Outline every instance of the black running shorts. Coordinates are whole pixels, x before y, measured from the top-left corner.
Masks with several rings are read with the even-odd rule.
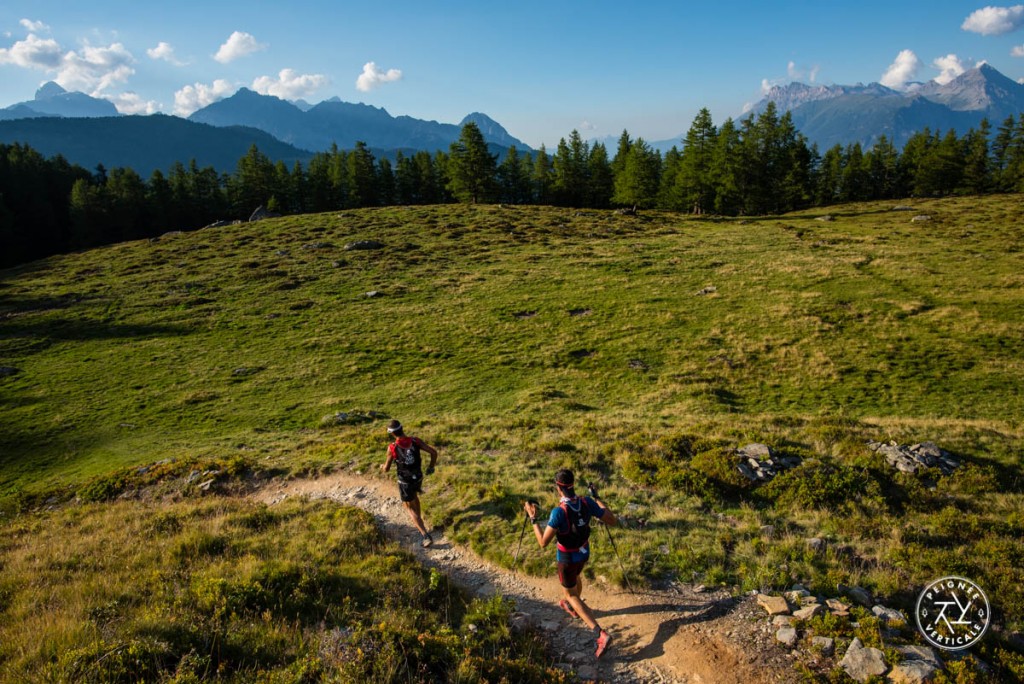
[[[410,502],[416,500],[418,493],[422,492],[421,488],[422,480],[409,483],[401,482],[398,483],[401,501],[406,502]]]

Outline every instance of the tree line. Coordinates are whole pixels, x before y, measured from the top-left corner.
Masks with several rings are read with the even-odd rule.
[[[662,155],[641,138],[634,139],[624,130],[612,155],[601,142],[587,143],[575,130],[550,153],[543,145],[537,152],[521,152],[511,146],[502,157],[491,153],[476,123],[467,122],[449,150],[376,158],[363,142],[351,150],[332,149],[317,154],[305,165],[274,162],[253,145],[231,174],[176,162],[166,173],[156,170],[147,181],[129,168],[87,170],[58,156],[46,159],[25,144],[0,145],[0,266],[7,266],[66,251],[155,236],[170,230],[190,230],[221,220],[244,220],[260,205],[277,214],[296,214],[364,207],[462,202],[552,205],[581,208],[623,207],[733,216],[772,214],[848,201],[1020,191],[1024,188],[1024,116],[1007,118],[994,132],[987,121],[961,135],[926,129],[912,136],[901,151],[884,134],[867,150],[858,143],[834,146],[822,153],[797,130],[788,112],[780,116],[772,102],[761,113],[715,125],[707,108],[698,113],[680,145]]]

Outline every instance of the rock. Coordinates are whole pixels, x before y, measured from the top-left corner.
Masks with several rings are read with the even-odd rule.
[[[792,590],[784,593],[784,596],[790,604],[799,606],[803,604],[803,599],[812,596],[807,590]]]
[[[773,616],[771,624],[776,627],[791,626],[795,620],[794,616],[782,614],[777,615]]]
[[[788,647],[792,648],[798,643],[798,631],[793,626],[782,626],[776,633],[776,640]]]
[[[302,250],[314,250],[332,248],[333,246],[330,242],[310,242],[302,245]]]
[[[904,662],[915,660],[923,661],[933,664],[938,670],[943,667],[942,661],[933,649],[926,646],[908,645],[906,646],[897,646],[896,650],[901,653]]]
[[[793,617],[800,620],[808,620],[825,612],[824,608],[819,604],[815,603],[793,612]]]
[[[837,599],[831,598],[826,600],[826,607],[836,615],[844,616],[848,615],[850,606]]]
[[[558,622],[553,621],[549,620],[544,620],[546,621],[542,621],[540,626],[543,631],[550,632],[555,632],[559,630],[560,626]]]
[[[891,211],[914,211],[914,207],[903,205],[897,205],[892,207]]]
[[[378,298],[383,296],[384,295],[380,292],[375,290],[376,291],[370,291],[365,293],[364,296],[368,298]]]
[[[816,636],[812,638],[812,646],[820,651],[823,656],[830,657],[834,654],[835,646],[834,638],[820,636]]]
[[[578,677],[581,681],[596,681],[598,677],[598,671],[591,665],[582,665],[577,668],[576,673]]]
[[[871,647],[865,647],[859,638],[854,638],[839,665],[847,672],[847,674],[857,681],[864,683],[871,677],[884,675],[889,669],[884,659],[884,655],[881,650]]]
[[[0,366],[0,377],[7,377],[15,375],[21,372],[19,368],[4,366]]]
[[[347,251],[356,250],[377,250],[385,248],[385,244],[374,240],[361,240],[345,245],[344,249]]]
[[[789,614],[790,610],[789,606],[785,598],[778,596],[773,596],[765,594],[759,594],[757,598],[757,603],[766,610],[769,615],[776,615]]]
[[[824,215],[816,218],[817,221],[826,222],[832,222],[836,219],[831,215]]]
[[[752,458],[759,460],[767,458],[772,455],[771,449],[766,445],[758,443],[754,443],[741,447],[738,451],[740,454],[748,458]]]
[[[910,221],[916,223],[921,222],[927,222],[932,220],[932,217],[929,215],[915,215]]]
[[[231,222],[226,220],[218,220],[204,226],[204,228],[216,228],[223,227],[231,225]]]
[[[872,608],[872,613],[886,622],[906,622],[907,620],[906,616],[899,610],[888,608],[882,605],[877,605]]]
[[[208,491],[215,482],[215,479],[211,479],[197,485],[198,489],[204,491]]]
[[[888,681],[894,684],[927,684],[935,681],[936,677],[939,673],[939,669],[929,662],[921,660],[909,660],[901,663],[895,666],[888,677]]]
[[[844,587],[840,586],[840,591],[844,593],[856,603],[864,607],[869,608],[873,606],[874,602],[870,593],[866,590],[860,587]]]
[[[700,290],[695,294],[698,296],[707,296],[705,295],[713,294],[717,292],[717,286],[706,286]]]

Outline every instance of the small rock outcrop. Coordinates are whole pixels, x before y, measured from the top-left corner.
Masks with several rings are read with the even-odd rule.
[[[888,443],[868,442],[868,448],[873,451],[882,455],[890,466],[902,472],[913,473],[925,468],[937,468],[945,475],[951,474],[960,464],[955,458],[932,442],[924,442],[907,446],[897,444],[894,440]]]
[[[750,444],[736,450],[737,462],[736,466],[740,473],[748,480],[759,482],[766,482],[782,471],[792,468],[800,464],[800,459],[793,457],[777,457],[771,448],[763,444]]]
[[[883,675],[890,669],[885,661],[883,652],[879,649],[872,647],[865,647],[859,638],[854,638],[840,664],[849,676],[859,682],[867,682],[870,677]]]

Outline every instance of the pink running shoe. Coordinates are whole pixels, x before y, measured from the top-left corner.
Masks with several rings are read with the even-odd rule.
[[[595,657],[600,658],[605,651],[610,641],[610,635],[603,630],[601,630],[596,642],[596,648]]]
[[[578,614],[570,603],[565,599],[561,599],[558,605],[572,617],[572,618],[576,619],[580,618]]]

